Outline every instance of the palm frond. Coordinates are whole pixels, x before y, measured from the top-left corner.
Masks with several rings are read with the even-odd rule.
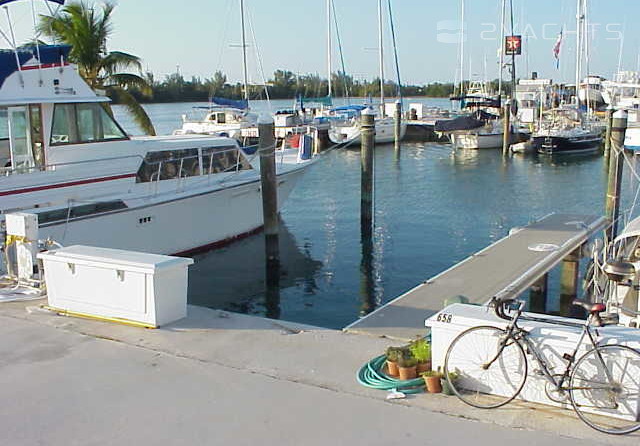
[[[136,69],[136,70],[141,73],[142,67],[140,58],[134,55],[118,51],[111,51],[102,59],[102,69],[109,75],[132,68]]]
[[[112,86],[107,89],[108,95],[118,102],[124,105],[129,113],[130,113],[135,123],[148,135],[155,136],[156,132],[154,127],[149,117],[144,109],[128,91],[118,86]]]

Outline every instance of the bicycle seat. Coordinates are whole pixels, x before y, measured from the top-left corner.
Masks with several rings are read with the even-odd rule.
[[[588,313],[598,315],[606,310],[606,306],[602,303],[592,303],[577,299],[572,302],[573,305],[583,307]]]

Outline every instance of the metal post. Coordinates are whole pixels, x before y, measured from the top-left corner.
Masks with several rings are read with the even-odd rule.
[[[400,142],[402,138],[401,126],[402,122],[401,123],[402,117],[402,104],[400,100],[395,102],[394,121],[395,127],[394,125],[395,148],[396,152],[399,152],[400,148]]]
[[[270,115],[261,115],[258,121],[260,164],[261,185],[266,249],[266,254],[267,262],[275,261],[279,262],[278,231],[277,185],[276,171],[275,148],[274,122]]]
[[[548,275],[545,274],[537,280],[532,286],[530,290],[529,309],[531,312],[538,313],[545,313],[547,304],[548,279]]]
[[[509,152],[510,142],[511,138],[510,119],[511,112],[510,107],[510,101],[508,97],[503,106],[503,146],[502,148],[503,156],[507,156]]]
[[[606,216],[609,220],[611,224],[606,230],[607,238],[610,242],[617,236],[617,221],[619,217],[620,205],[620,193],[624,155],[624,143],[627,125],[627,112],[623,110],[618,110],[613,115],[611,130],[610,149],[608,183],[606,199]]]
[[[369,236],[370,237],[373,231],[373,193],[374,171],[373,160],[375,140],[375,124],[373,111],[366,109],[361,116],[361,233],[363,237]]]
[[[613,123],[613,115],[614,111],[612,107],[608,107],[606,113],[606,129],[605,142],[604,155],[608,158],[610,151],[611,135],[611,131]]]

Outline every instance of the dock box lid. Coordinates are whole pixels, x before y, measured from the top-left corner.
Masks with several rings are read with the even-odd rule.
[[[132,268],[146,270],[155,270],[173,267],[193,265],[193,259],[123,250],[79,245],[71,246],[40,253],[38,254],[38,258],[55,261],[89,263],[96,265],[94,266]]]

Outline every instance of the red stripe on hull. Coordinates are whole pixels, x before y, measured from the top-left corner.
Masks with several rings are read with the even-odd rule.
[[[239,240],[256,234],[262,231],[263,226],[259,226],[259,227],[232,237],[231,237],[194,248],[176,253],[171,255],[176,256],[189,257],[193,255],[224,247]]]
[[[7,191],[1,191],[0,196],[14,195],[45,190],[60,188],[69,187],[86,184],[109,181],[122,179],[135,177],[137,175],[134,173],[132,174],[126,174],[108,177],[88,179],[86,180],[80,180],[67,183],[56,184],[43,186],[32,187],[23,189]]]

